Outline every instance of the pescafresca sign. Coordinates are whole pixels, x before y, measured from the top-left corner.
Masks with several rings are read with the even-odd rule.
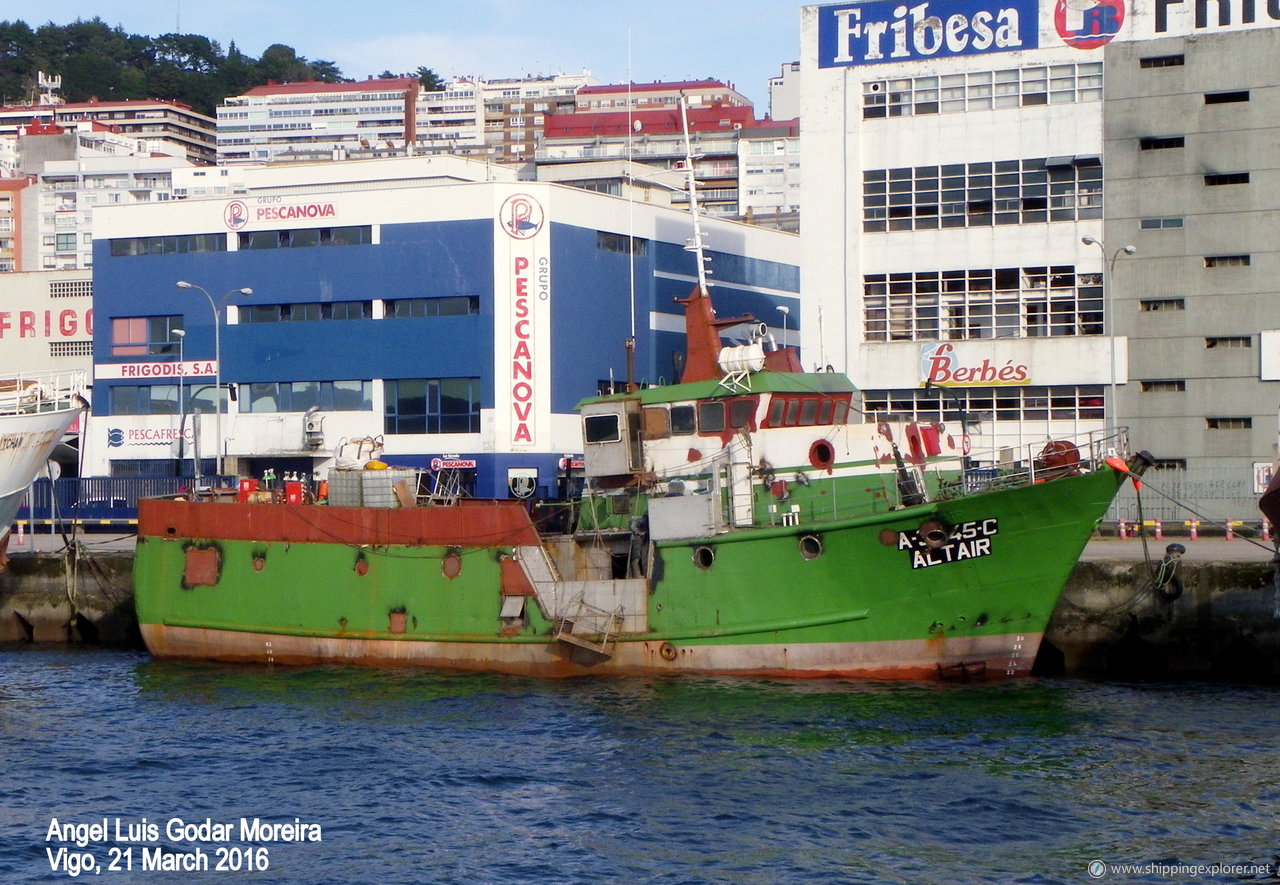
[[[839,67],[940,58],[1039,48],[1038,5],[1032,0],[953,0],[912,3],[890,1],[818,7],[818,67]]]

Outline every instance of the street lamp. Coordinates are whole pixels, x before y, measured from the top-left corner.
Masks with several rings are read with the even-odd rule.
[[[1116,379],[1116,355],[1114,317],[1114,307],[1112,303],[1111,284],[1114,274],[1115,263],[1120,254],[1133,255],[1137,251],[1134,245],[1126,245],[1114,251],[1108,263],[1106,249],[1102,241],[1087,235],[1081,238],[1082,244],[1096,246],[1102,251],[1105,275],[1103,281],[1103,322],[1109,338],[1110,366],[1109,395],[1108,399],[1110,418],[1107,427],[1108,438],[1113,438],[1117,432],[1118,418],[1117,384]]]
[[[184,390],[185,356],[184,347],[186,331],[179,329],[171,329],[170,334],[178,337],[179,349],[178,383],[179,431],[177,469],[176,475],[181,475],[184,455],[185,409]]]
[[[787,345],[787,321],[789,313],[789,307],[784,305],[780,305],[776,308],[782,315],[783,319],[782,328],[783,326],[782,347],[785,349]]]
[[[201,286],[184,281],[177,281],[176,287],[180,289],[194,289],[200,291],[208,300],[214,315],[215,327],[215,395],[216,415],[215,434],[217,443],[216,470],[219,477],[223,476],[223,442],[221,428],[221,416],[223,409],[221,382],[220,330],[222,313],[228,299],[234,295],[251,296],[254,290],[247,287],[235,289],[228,292],[217,303],[209,292]]]

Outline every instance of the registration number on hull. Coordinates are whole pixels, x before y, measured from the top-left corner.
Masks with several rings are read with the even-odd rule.
[[[998,534],[998,521],[995,517],[959,523],[951,528],[944,540],[928,543],[919,530],[899,532],[897,549],[910,552],[912,569],[927,568],[992,555],[992,538]]]

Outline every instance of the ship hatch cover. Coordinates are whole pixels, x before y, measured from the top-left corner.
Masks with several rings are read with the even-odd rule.
[[[523,596],[505,596],[503,599],[500,617],[505,618],[518,618],[522,616],[525,600]]]

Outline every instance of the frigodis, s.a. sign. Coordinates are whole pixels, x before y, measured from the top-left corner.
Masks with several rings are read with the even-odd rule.
[[[919,60],[1039,48],[1039,15],[1036,0],[952,0],[912,3],[889,1],[818,7],[818,66],[824,68]]]

